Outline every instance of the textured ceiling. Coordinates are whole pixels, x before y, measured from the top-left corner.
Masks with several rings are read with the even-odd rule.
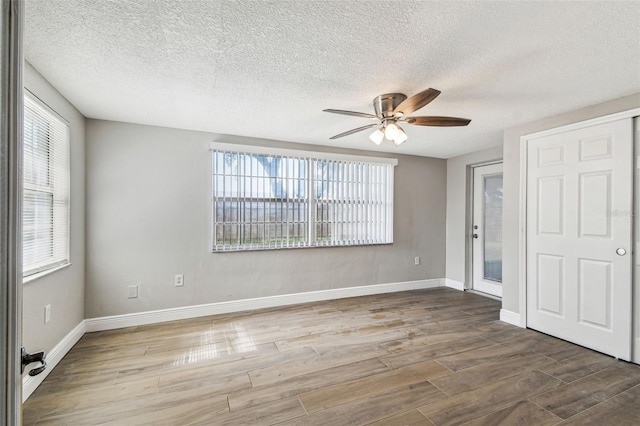
[[[378,150],[445,158],[501,144],[502,129],[640,91],[640,2],[554,2],[300,1],[258,1],[70,0],[60,1],[26,0],[25,58],[87,117],[289,141],[364,149],[377,148],[368,139],[369,130],[330,142],[330,136],[371,122],[364,119],[323,113],[324,108],[345,109],[372,113],[371,99],[382,93],[399,92],[411,95],[431,86],[442,91],[440,98],[412,115],[450,115],[473,119],[466,128],[405,127],[410,140],[398,148],[383,143]]]

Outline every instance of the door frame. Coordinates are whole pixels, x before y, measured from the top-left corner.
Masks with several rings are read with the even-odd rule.
[[[474,245],[473,234],[475,233],[473,228],[474,224],[475,204],[475,172],[476,168],[500,164],[503,166],[503,160],[500,159],[471,165],[469,167],[469,188],[468,195],[467,230],[468,234],[467,243],[468,250],[467,263],[467,280],[468,285],[466,289],[480,292],[483,295],[501,300],[501,297],[479,291],[474,286]],[[502,173],[504,177],[504,166]]]
[[[21,344],[22,276],[21,212],[22,198],[22,126],[23,84],[22,73],[24,64],[23,60],[24,2],[19,0],[3,0],[0,12],[0,42],[3,52],[9,52],[0,59],[0,100],[3,111],[0,128],[0,196],[0,277],[0,424],[13,425],[21,424],[22,385],[20,348]]]
[[[628,118],[632,118],[640,115],[640,107],[629,110],[550,129],[521,136],[520,141],[520,174],[519,197],[519,254],[518,258],[519,266],[519,278],[518,282],[519,294],[519,316],[517,325],[524,328],[527,327],[527,209],[528,158],[527,154],[529,141],[535,139],[556,134]],[[632,249],[632,257],[631,264],[635,266],[635,254]],[[632,359],[636,356],[635,352],[632,348]],[[634,198],[636,189],[634,184],[633,190]],[[632,281],[634,275],[632,266]],[[632,241],[633,247],[636,241]],[[634,309],[631,315],[635,315]],[[515,315],[512,319],[516,320]]]

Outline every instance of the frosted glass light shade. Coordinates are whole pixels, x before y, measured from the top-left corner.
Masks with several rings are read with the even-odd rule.
[[[397,125],[393,123],[391,123],[386,126],[385,130],[384,135],[388,140],[394,140],[397,136],[399,132],[399,129]]]
[[[408,139],[408,137],[405,132],[401,129],[399,127],[397,136],[394,138],[394,142],[396,146],[398,146],[403,143]]]
[[[379,128],[370,135],[370,139],[377,145],[380,145],[384,137],[384,135],[383,131]]]

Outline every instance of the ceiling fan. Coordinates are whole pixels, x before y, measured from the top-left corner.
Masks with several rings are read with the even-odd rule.
[[[400,123],[424,126],[436,126],[440,127],[459,126],[467,126],[471,120],[463,118],[436,116],[426,116],[408,117],[407,115],[425,106],[434,100],[441,92],[432,87],[408,98],[403,93],[394,93],[379,95],[373,101],[375,115],[359,112],[331,109],[326,109],[322,111],[333,113],[360,117],[375,120],[375,123],[350,130],[331,137],[331,140],[336,139],[375,127],[378,127],[370,136],[371,140],[379,146],[384,138],[394,142],[397,147],[407,140],[407,136],[399,125]]]

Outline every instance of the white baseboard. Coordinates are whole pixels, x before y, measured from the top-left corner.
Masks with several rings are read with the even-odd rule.
[[[459,281],[447,278],[444,279],[445,282],[444,285],[447,287],[461,291],[465,291],[464,284],[464,283]]]
[[[440,278],[423,280],[352,287],[256,298],[206,304],[119,315],[85,319],[86,332],[91,332],[115,329],[199,317],[252,310],[320,301],[403,291],[441,287],[445,285],[445,279]]]
[[[523,328],[526,328],[522,321],[521,315],[518,313],[504,309],[500,309],[500,320],[507,323]]]
[[[29,397],[48,375],[63,358],[80,339],[85,333],[85,322],[81,321],[78,325],[67,334],[51,351],[46,354],[47,369],[37,376],[28,376],[28,370],[38,366],[34,364],[27,367],[23,377],[23,386],[22,397],[23,403]]]

